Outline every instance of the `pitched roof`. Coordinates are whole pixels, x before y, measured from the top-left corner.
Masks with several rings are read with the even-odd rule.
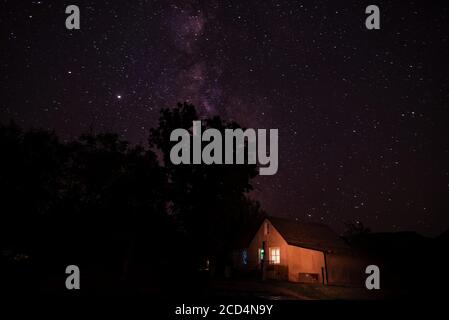
[[[317,223],[306,223],[296,220],[271,216],[267,218],[288,244],[305,248],[329,252],[329,251],[336,252],[348,251],[349,247],[342,238],[341,238],[329,227],[323,224]]]

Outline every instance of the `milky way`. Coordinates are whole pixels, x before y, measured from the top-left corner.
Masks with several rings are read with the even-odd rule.
[[[365,7],[371,3],[360,1],[340,3],[318,1],[132,1],[128,2],[90,1],[67,2],[43,1],[3,1],[0,5],[1,40],[0,63],[1,90],[0,117],[2,122],[13,119],[23,126],[54,129],[65,139],[70,139],[87,130],[116,132],[134,143],[146,143],[149,128],[157,123],[160,107],[174,106],[177,101],[188,101],[196,105],[202,117],[216,115],[235,120],[248,128],[279,128],[279,171],[274,177],[257,177],[253,194],[270,214],[294,216],[307,221],[325,222],[340,231],[344,221],[360,221],[374,230],[414,230],[427,234],[438,234],[449,227],[448,63],[449,7],[426,1],[393,4],[377,0],[381,13],[381,30],[369,31],[365,28]],[[76,3],[81,9],[81,29],[70,31],[65,28],[65,7]]]

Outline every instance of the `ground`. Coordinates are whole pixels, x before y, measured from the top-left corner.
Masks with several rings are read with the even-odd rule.
[[[383,290],[377,291],[371,291],[363,288],[336,286],[324,286],[320,284],[303,284],[284,281],[280,281],[268,280],[264,281],[246,280],[224,280],[222,281],[214,281],[212,285],[212,291],[214,295],[221,296],[229,296],[246,298],[255,297],[263,299],[278,300],[373,300],[389,298],[391,296]]]

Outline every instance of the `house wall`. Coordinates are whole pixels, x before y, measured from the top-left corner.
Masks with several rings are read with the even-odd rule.
[[[327,254],[326,257],[328,269],[328,278],[329,284],[336,285],[340,285],[363,286],[366,277],[365,270],[366,266],[370,263],[359,257],[349,255],[337,254]]]
[[[312,282],[323,283],[323,273],[325,278],[325,265],[324,256],[323,252],[289,245],[288,248],[289,263],[289,267],[288,280],[295,282]]]
[[[268,220],[265,220],[257,232],[250,244],[248,250],[248,267],[250,270],[260,268],[260,263],[258,255],[258,251],[262,246],[263,241],[265,241],[265,259],[268,263],[269,257],[269,247],[280,247],[280,265],[286,267],[288,266],[288,244],[282,237],[279,233]],[[268,230],[268,234],[265,235],[264,230],[265,226],[264,225],[267,221],[269,225]]]

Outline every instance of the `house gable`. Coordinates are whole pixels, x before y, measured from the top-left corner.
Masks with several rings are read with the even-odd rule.
[[[287,265],[288,261],[288,244],[282,236],[274,227],[268,219],[264,219],[263,223],[261,225],[254,236],[249,245],[248,251],[249,263],[253,266],[257,266],[259,263],[259,249],[261,249],[264,242],[265,242],[265,256],[267,261],[270,260],[270,248],[280,248],[280,264],[284,264]]]

